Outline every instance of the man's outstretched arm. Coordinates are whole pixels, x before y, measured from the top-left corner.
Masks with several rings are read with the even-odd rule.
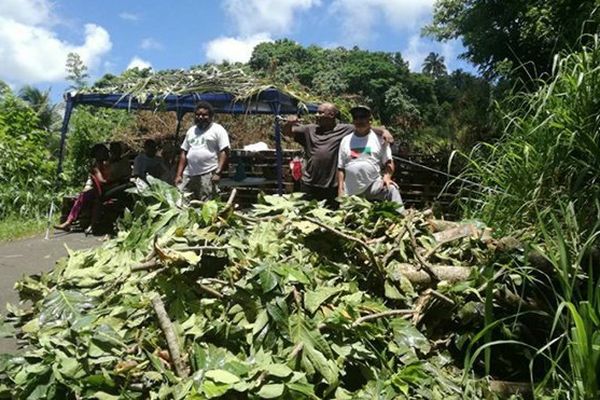
[[[296,133],[301,132],[300,128],[300,121],[297,116],[288,116],[288,118],[283,122],[282,127],[282,134],[285,136],[289,137],[294,138]]]

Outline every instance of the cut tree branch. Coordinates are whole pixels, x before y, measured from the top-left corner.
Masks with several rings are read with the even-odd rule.
[[[158,268],[163,265],[156,259],[152,259],[136,266],[131,267],[131,272],[144,271],[149,270],[153,270]]]
[[[172,360],[177,375],[184,378],[188,376],[187,370],[179,352],[179,346],[176,334],[175,333],[173,325],[165,309],[165,306],[158,293],[153,296],[151,301],[159,322],[159,324],[165,336],[167,343],[171,360]]]
[[[351,236],[332,227],[327,225],[320,221],[311,217],[304,216],[304,220],[305,219],[332,233],[349,241],[359,244],[365,251],[370,260],[376,268],[381,277],[385,277],[385,273],[379,263],[370,247],[363,241],[355,237]]]
[[[352,327],[355,327],[363,323],[368,321],[385,317],[396,316],[401,316],[412,315],[417,311],[410,309],[399,309],[397,310],[391,310],[364,316],[357,319],[352,323]]]
[[[408,230],[410,236],[414,254],[417,259],[426,273],[430,275],[431,281],[435,282],[439,282],[441,280],[437,276],[433,270],[431,265],[424,260],[421,256],[418,251],[418,247],[415,236],[411,229]]]
[[[456,266],[432,265],[431,270],[440,281],[446,281],[452,283],[468,280],[474,267]],[[397,263],[396,267],[399,273],[407,279],[414,285],[423,286],[430,286],[438,281],[432,280],[431,275],[424,270],[407,263]]]
[[[168,248],[168,250],[179,251],[213,251],[226,250],[230,248],[229,246],[211,246],[205,245],[207,246],[196,246],[182,247],[178,247]]]

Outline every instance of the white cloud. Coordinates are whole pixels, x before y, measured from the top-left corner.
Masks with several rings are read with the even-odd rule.
[[[410,70],[414,72],[420,72],[425,58],[429,54],[430,50],[425,49],[425,45],[421,37],[417,34],[418,35],[414,35],[409,39],[408,48],[401,53],[404,60],[408,61]]]
[[[235,62],[248,62],[256,45],[263,42],[268,42],[273,41],[268,33],[259,33],[251,36],[242,38],[224,37],[220,37],[209,42],[206,46],[206,56],[209,62],[220,63],[224,61]]]
[[[128,65],[126,69],[139,68],[139,69],[152,68],[152,67],[151,63],[145,60],[144,60],[137,56],[134,56]]]
[[[224,61],[235,62],[247,62],[250,58],[254,48],[258,43],[274,41],[271,36],[289,32],[297,23],[298,13],[304,11],[321,4],[321,0],[225,0],[223,6],[226,12],[233,21],[235,30],[239,35],[235,37],[220,36],[204,45],[207,61],[219,63]]]
[[[460,67],[459,63],[457,58],[464,50],[458,40],[453,40],[441,43],[440,53],[445,59],[446,64],[449,71],[456,69]]]
[[[431,16],[435,0],[335,0],[330,7],[329,12],[340,19],[344,37],[348,45],[365,44],[373,37],[379,24],[384,23],[396,31],[408,31],[420,28]]]
[[[408,61],[410,70],[414,72],[421,72],[423,62],[430,52],[434,52],[444,57],[445,63],[448,71],[452,71],[458,68],[467,66],[465,65],[461,65],[456,59],[458,55],[462,52],[460,44],[457,40],[454,40],[443,43],[435,42],[425,38],[420,37],[420,35],[416,34],[411,36],[408,43],[408,47],[401,52],[403,59]]]
[[[137,21],[139,20],[139,16],[135,14],[127,12],[121,12],[119,15],[120,18],[124,20],[131,21]]]
[[[53,14],[51,4],[46,0],[0,0],[0,17],[28,25],[51,25],[56,19]]]
[[[44,25],[43,17],[48,15],[50,8],[47,1],[37,0],[29,0],[22,3],[30,7],[31,16],[24,17],[21,3],[14,7],[2,2],[2,14],[0,18],[0,76],[4,79],[17,83],[31,83],[62,81],[66,75],[65,65],[68,52],[77,52],[90,70],[100,64],[102,56],[108,52],[112,46],[108,32],[102,27],[92,24],[85,25],[85,37],[83,45],[77,45],[62,40],[48,27]],[[36,11],[35,7],[40,7],[40,11]]]
[[[305,11],[316,5],[320,5],[321,0],[225,0],[224,7],[229,16],[233,18],[237,31],[244,37],[267,31],[271,34],[277,34],[289,32],[297,22],[295,13],[299,11]]]
[[[161,43],[155,39],[151,38],[144,38],[141,43],[140,47],[145,50],[159,50],[163,49],[163,47],[162,43]]]

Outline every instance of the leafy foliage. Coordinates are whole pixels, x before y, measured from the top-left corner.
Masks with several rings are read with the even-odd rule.
[[[78,54],[74,52],[70,52],[67,56],[66,67],[67,77],[66,79],[72,82],[71,88],[76,90],[80,90],[86,87],[87,85],[86,79],[89,78],[89,74],[87,72],[87,66],[83,62],[81,58]]]
[[[133,124],[134,116],[124,112],[116,110],[82,107],[78,107],[73,114],[71,120],[69,134],[67,139],[64,174],[64,178],[68,185],[79,189],[89,174],[90,162],[91,159],[90,150],[94,144],[109,141],[114,137],[122,130],[128,129]]]
[[[436,290],[451,303],[438,303],[431,294],[423,296],[402,271],[406,264],[418,265],[418,254],[428,254],[428,262],[472,266],[471,277],[462,284],[473,289],[481,284],[479,273],[490,255],[487,240],[479,233],[460,236],[455,244],[436,242],[426,215],[414,212],[405,217],[394,214],[394,204],[373,205],[361,199],[349,198],[336,213],[293,197],[263,197],[263,203],[245,215],[234,211],[228,206],[212,201],[182,207],[177,189],[153,180],[131,214],[125,215],[119,235],[98,249],[72,253],[49,273],[24,279],[17,287],[22,297],[33,301],[33,311],[25,313],[13,307],[6,330],[16,326],[19,337],[30,344],[20,355],[0,359],[0,395],[16,398],[233,398],[307,398],[368,399],[493,398],[483,382],[467,379],[468,389],[449,353],[425,337],[424,332],[444,342],[458,340],[463,323],[472,324],[474,317],[464,320],[455,312],[477,298],[441,282]],[[187,377],[174,374],[172,354],[164,350],[168,344],[151,307],[151,299],[158,294],[162,296],[187,368]],[[454,329],[438,331],[440,321],[456,325]],[[417,327],[404,318],[423,321]],[[144,258],[155,260],[139,267]],[[416,307],[408,312],[397,307]]]
[[[589,37],[584,34],[597,32],[599,19],[596,1],[591,0],[577,1],[565,0],[549,2],[541,0],[484,1],[470,0],[439,0],[435,6],[433,23],[425,28],[425,32],[439,40],[444,40],[460,38],[467,50],[462,56],[478,66],[487,77],[508,76],[513,74],[527,82],[551,72],[555,54],[573,49],[589,42]]]
[[[19,97],[28,103],[36,113],[38,118],[39,124],[38,128],[50,132],[56,129],[59,118],[55,105],[52,104],[50,98],[50,90],[43,92],[38,89],[28,85],[27,85],[19,90]]]
[[[519,270],[537,301],[545,303],[546,314],[552,317],[552,325],[544,327],[543,342],[535,346],[520,340],[513,340],[533,354],[530,364],[532,375],[537,372],[540,381],[535,394],[541,399],[590,399],[598,397],[598,317],[600,310],[598,287],[599,243],[598,209],[600,202],[597,178],[600,172],[598,162],[598,70],[600,47],[597,35],[590,46],[557,58],[555,75],[546,82],[541,82],[535,93],[513,95],[504,105],[504,135],[499,143],[482,145],[470,154],[467,176],[493,189],[482,196],[469,198],[465,208],[473,216],[499,227],[506,232],[531,237],[535,244],[528,250],[530,258],[539,260]],[[496,346],[503,346],[505,342],[492,340],[489,333],[507,317],[489,312],[485,329],[478,334],[478,340],[488,335],[487,343],[475,350],[478,355]],[[527,312],[520,312],[511,317],[522,323],[531,317]]]
[[[444,57],[434,52],[430,52],[428,56],[426,57],[424,61],[422,70],[424,74],[433,75],[431,76],[438,77],[443,76],[447,74],[447,70],[444,61]]]
[[[600,54],[600,46],[597,36],[594,44],[578,53],[567,54],[557,62],[556,74],[549,83],[543,83],[537,92],[530,94],[517,94],[505,102],[504,135],[497,144],[480,144],[469,156],[470,168],[465,176],[480,182],[485,186],[498,189],[485,196],[482,201],[476,198],[467,203],[467,208],[477,216],[495,225],[513,228],[522,228],[535,225],[538,220],[538,213],[559,214],[564,203],[575,202],[578,219],[583,226],[591,226],[596,217],[595,205],[600,195],[598,180],[600,173],[599,125],[598,89]]]
[[[2,156],[0,160],[0,218],[4,218],[13,213],[18,213],[25,217],[34,217],[39,215],[48,208],[52,197],[52,187],[54,180],[55,162],[50,159],[50,154],[47,149],[49,133],[39,130],[39,119],[35,112],[25,102],[10,94],[0,98],[0,152]]]
[[[266,78],[291,86],[300,84],[319,97],[337,103],[344,117],[349,118],[349,108],[359,102],[369,103],[380,122],[397,131],[402,140],[410,143],[417,151],[434,152],[453,147],[470,148],[476,140],[491,138],[493,134],[488,118],[491,95],[489,82],[458,70],[448,76],[442,58],[433,53],[428,56],[434,63],[424,62],[434,68],[424,74],[410,72],[400,53],[371,52],[353,48],[324,49],[316,46],[304,47],[290,40],[285,39],[269,43],[260,43],[254,50],[249,64],[250,68]]]

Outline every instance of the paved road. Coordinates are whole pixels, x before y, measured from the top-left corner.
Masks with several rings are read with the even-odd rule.
[[[58,259],[67,255],[65,244],[71,249],[82,249],[97,246],[101,244],[98,237],[90,236],[86,237],[83,233],[56,233],[46,240],[43,235],[11,242],[0,243],[0,314],[6,315],[6,303],[17,304],[19,295],[13,289],[15,282],[25,275],[30,275],[50,270]],[[16,351],[16,342],[12,339],[0,339],[0,353]]]

